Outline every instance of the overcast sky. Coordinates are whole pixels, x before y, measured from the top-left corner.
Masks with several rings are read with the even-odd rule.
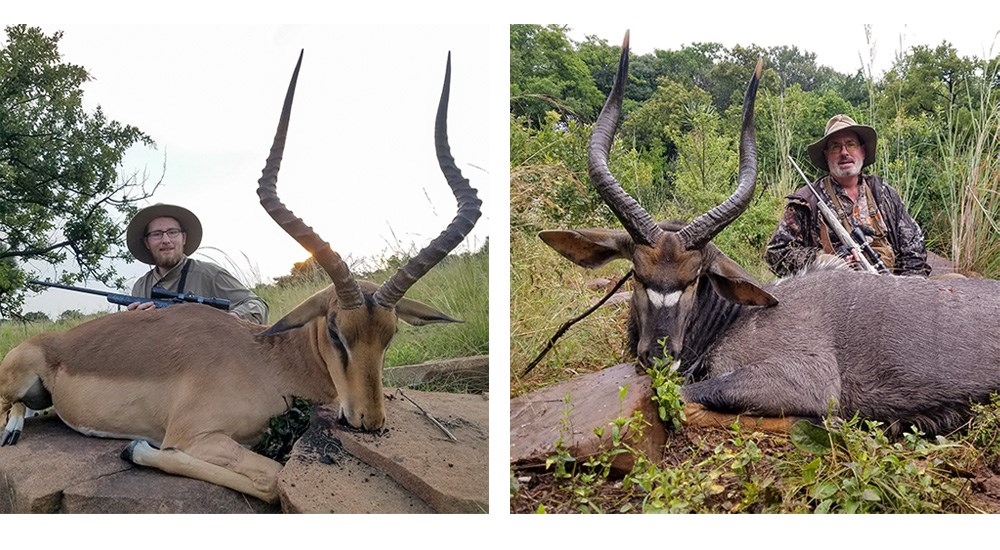
[[[578,23],[567,22],[574,40],[581,41],[588,35],[595,35],[615,45],[621,44],[626,29],[630,29],[630,48],[634,54],[651,53],[654,49],[673,50],[698,42],[718,42],[727,47],[756,45],[765,47],[796,46],[801,51],[815,53],[817,63],[851,75],[871,62],[874,47],[874,76],[879,76],[889,68],[899,52],[908,50],[915,45],[937,46],[947,40],[964,56],[986,57],[992,50],[992,56],[1000,55],[1000,45],[996,35],[1000,28],[1000,18],[991,15],[953,19],[907,22],[905,18],[877,19],[870,23],[871,43],[867,40],[864,21],[840,23],[835,31],[824,32],[817,23],[803,24],[777,18],[764,18],[753,23],[723,19],[708,25],[692,24],[687,20],[665,20],[650,18],[625,23],[595,19],[585,19]],[[996,6],[988,8],[1000,13]]]

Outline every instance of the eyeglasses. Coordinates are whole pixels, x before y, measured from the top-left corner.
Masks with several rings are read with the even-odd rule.
[[[840,152],[841,148],[846,148],[848,152],[853,153],[857,151],[861,148],[861,144],[858,142],[853,140],[849,140],[842,143],[838,142],[829,142],[826,147],[826,151],[831,152]]]
[[[167,230],[157,230],[146,233],[145,237],[151,240],[160,240],[165,235],[171,239],[177,238],[180,234],[184,232],[182,229],[176,228],[172,228]]]

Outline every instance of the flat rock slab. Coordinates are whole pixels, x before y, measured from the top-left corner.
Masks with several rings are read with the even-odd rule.
[[[622,364],[599,371],[579,376],[567,381],[510,399],[510,459],[512,464],[529,467],[541,467],[556,451],[555,443],[561,439],[561,446],[576,458],[583,459],[612,448],[610,424],[617,419],[631,417],[636,410],[642,412],[644,420],[651,425],[645,427],[643,439],[628,443],[654,460],[660,459],[666,440],[666,434],[652,398],[653,394],[649,375],[637,373],[634,364]],[[613,469],[621,473],[630,471],[634,463],[633,455],[625,453],[618,456],[612,464]],[[603,428],[605,434],[599,438],[594,432],[594,428]],[[621,399],[619,388],[628,387],[625,397]]]
[[[405,390],[405,395],[441,423],[457,440],[452,440],[414,405],[390,389],[386,389],[386,430],[377,434],[355,431],[338,424],[335,411],[323,407],[318,410],[308,431],[297,443],[285,468],[279,477],[279,491],[285,512],[331,512],[346,513],[399,512],[480,513],[488,511],[488,400],[482,395],[440,393]]]
[[[383,380],[385,385],[389,387],[402,387],[429,386],[437,391],[443,388],[456,387],[469,393],[478,393],[488,391],[489,373],[489,356],[474,356],[470,357],[442,360],[413,365],[388,368],[383,370]]]
[[[201,481],[171,475],[133,465],[118,456],[128,441],[87,437],[72,431],[54,415],[27,418],[20,441],[15,445],[0,448],[0,513],[242,513],[279,511],[275,507],[228,489]]]
[[[435,393],[406,390],[404,394],[438,420],[458,439],[453,442],[411,403],[386,388],[388,428],[379,435],[354,431],[337,424],[333,411],[320,408],[308,432],[299,440],[279,478],[281,508],[219,486],[133,465],[118,456],[128,441],[87,437],[70,430],[55,415],[27,418],[19,444],[0,448],[0,513],[231,513],[298,512],[383,513],[486,512],[488,507],[488,399],[481,395]]]

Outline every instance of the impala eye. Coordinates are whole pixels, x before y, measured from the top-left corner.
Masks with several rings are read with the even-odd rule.
[[[328,320],[328,335],[332,344],[337,347],[341,354],[346,358],[348,355],[346,347],[342,340],[334,322],[335,319],[332,315]]]

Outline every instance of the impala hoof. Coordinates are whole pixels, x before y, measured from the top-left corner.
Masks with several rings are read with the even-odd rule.
[[[150,449],[149,444],[142,440],[132,440],[121,453],[120,457],[124,460],[137,465],[143,465],[139,462],[137,462],[137,454],[140,454]]]
[[[0,446],[12,445],[16,444],[18,440],[22,430],[4,430],[2,441],[0,441]]]

